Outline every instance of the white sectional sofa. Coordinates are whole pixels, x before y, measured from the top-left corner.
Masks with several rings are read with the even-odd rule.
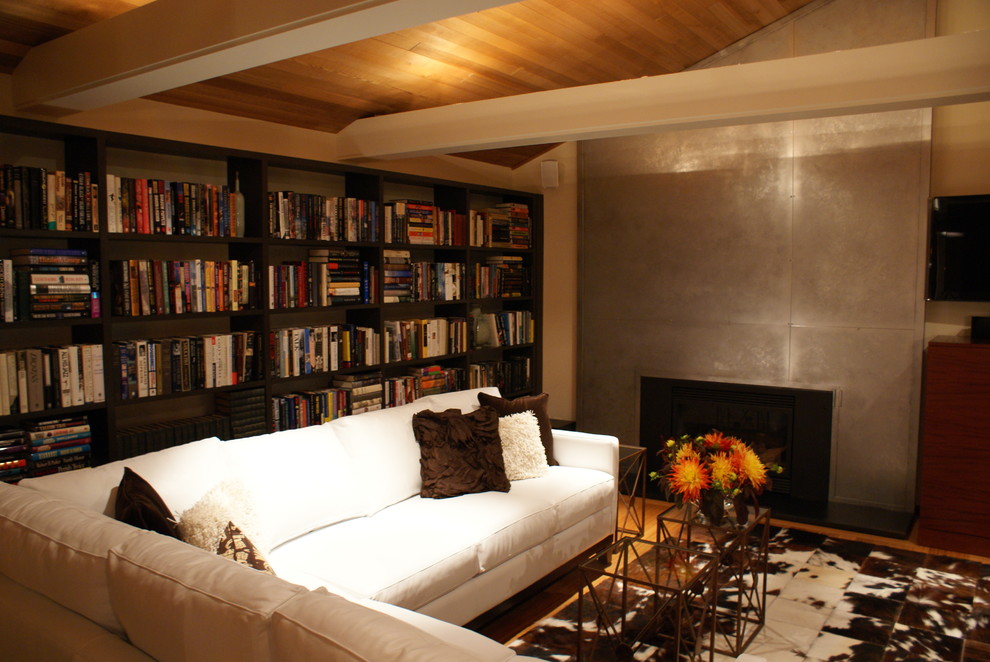
[[[22,481],[19,486],[0,485],[0,657],[5,660],[144,661],[289,660],[462,661],[518,659],[510,649],[462,627],[613,534],[616,509],[617,440],[610,436],[553,430],[553,454],[559,463],[540,477],[513,481],[508,492],[491,491],[438,499],[421,497],[420,451],[410,422],[417,411],[476,410],[479,389],[422,398],[411,405],[339,419],[324,425],[231,441],[207,439],[90,469]],[[225,503],[274,571],[273,576],[167,536],[130,526],[112,518],[116,491],[126,466],[147,481],[177,518]]]

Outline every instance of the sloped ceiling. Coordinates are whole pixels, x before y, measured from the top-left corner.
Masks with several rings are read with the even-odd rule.
[[[489,3],[492,7],[353,41],[162,90],[143,96],[156,101],[334,133],[361,119],[449,105],[680,72],[808,4],[811,0],[526,0],[509,4]],[[144,0],[0,0],[0,72],[13,73],[32,49],[147,4]],[[459,156],[516,168],[554,146],[546,143],[501,149],[460,152]],[[198,5],[237,8],[238,2],[221,4],[203,0]]]

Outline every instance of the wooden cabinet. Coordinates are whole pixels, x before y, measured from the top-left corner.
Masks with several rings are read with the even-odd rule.
[[[929,343],[926,361],[920,463],[920,509],[918,542],[924,545],[967,553],[987,554],[990,549],[990,344],[971,343],[966,339],[939,337]]]
[[[254,153],[3,117],[0,132],[0,164],[90,173],[99,204],[94,225],[83,232],[0,225],[0,258],[9,258],[11,248],[84,248],[97,267],[102,315],[94,319],[0,321],[0,351],[85,343],[102,346],[106,402],[20,413],[0,412],[0,427],[17,426],[31,420],[86,412],[94,429],[93,459],[98,463],[143,450],[122,448],[112,440],[121,429],[217,413],[216,395],[238,389],[263,389],[268,427],[273,426],[272,402],[278,397],[326,389],[337,375],[373,373],[383,380],[406,379],[434,364],[463,375],[462,387],[497,385],[510,397],[540,392],[542,361],[542,195],[270,154]],[[131,398],[121,391],[120,343],[212,334],[249,334],[262,341],[259,371],[251,382]],[[232,189],[236,178],[245,202],[245,236],[213,231],[181,235],[152,232],[121,231],[119,218],[108,214],[108,175],[128,179],[143,178]],[[165,306],[149,315],[120,310],[116,280],[127,261],[170,263],[197,260],[217,265],[252,264],[256,298],[243,309],[178,310]],[[273,304],[273,270],[288,264],[305,264],[323,248],[355,255],[372,276],[361,283],[363,300],[287,306]],[[360,327],[374,337],[374,361],[328,369],[278,374],[271,344],[281,331],[332,326]],[[284,191],[359,201],[376,230],[327,241],[306,230],[296,235],[278,231],[273,195]],[[460,282],[457,296],[386,297],[384,270],[396,251],[408,253],[410,262],[426,265],[457,265]],[[448,350],[435,348],[397,357],[386,343],[398,320],[468,320],[468,341]],[[455,239],[427,240],[411,232],[386,237],[386,207],[396,199],[423,201],[465,224]],[[523,246],[516,227],[516,241],[491,244],[468,238],[467,223],[480,211],[498,206],[529,210],[528,245]],[[502,295],[489,281],[499,263],[523,267],[526,290]],[[520,335],[489,327],[488,342],[478,344],[470,323],[473,315],[493,322],[526,320],[527,332]]]

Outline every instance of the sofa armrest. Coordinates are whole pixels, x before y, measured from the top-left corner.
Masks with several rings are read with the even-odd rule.
[[[554,442],[553,453],[560,465],[567,466],[594,469],[609,473],[616,478],[618,474],[618,440],[615,436],[599,434],[553,429]]]

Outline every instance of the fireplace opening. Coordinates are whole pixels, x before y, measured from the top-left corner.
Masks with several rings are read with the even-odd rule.
[[[714,429],[746,441],[766,461],[781,464],[784,473],[772,476],[772,487],[759,498],[777,513],[816,518],[823,515],[828,507],[829,474],[831,449],[833,393],[829,391],[757,385],[642,377],[640,395],[640,444],[647,448],[648,471],[660,471],[658,452],[666,438],[707,433]],[[651,482],[649,487],[653,498],[664,499],[659,487]]]
[[[704,435],[714,429],[747,442],[765,463],[779,464],[783,469],[782,473],[773,475],[771,491],[789,495],[791,482],[791,463],[795,398],[789,394],[764,394],[691,386],[673,386],[671,390],[672,402],[672,436],[677,437],[686,434],[692,436]]]

